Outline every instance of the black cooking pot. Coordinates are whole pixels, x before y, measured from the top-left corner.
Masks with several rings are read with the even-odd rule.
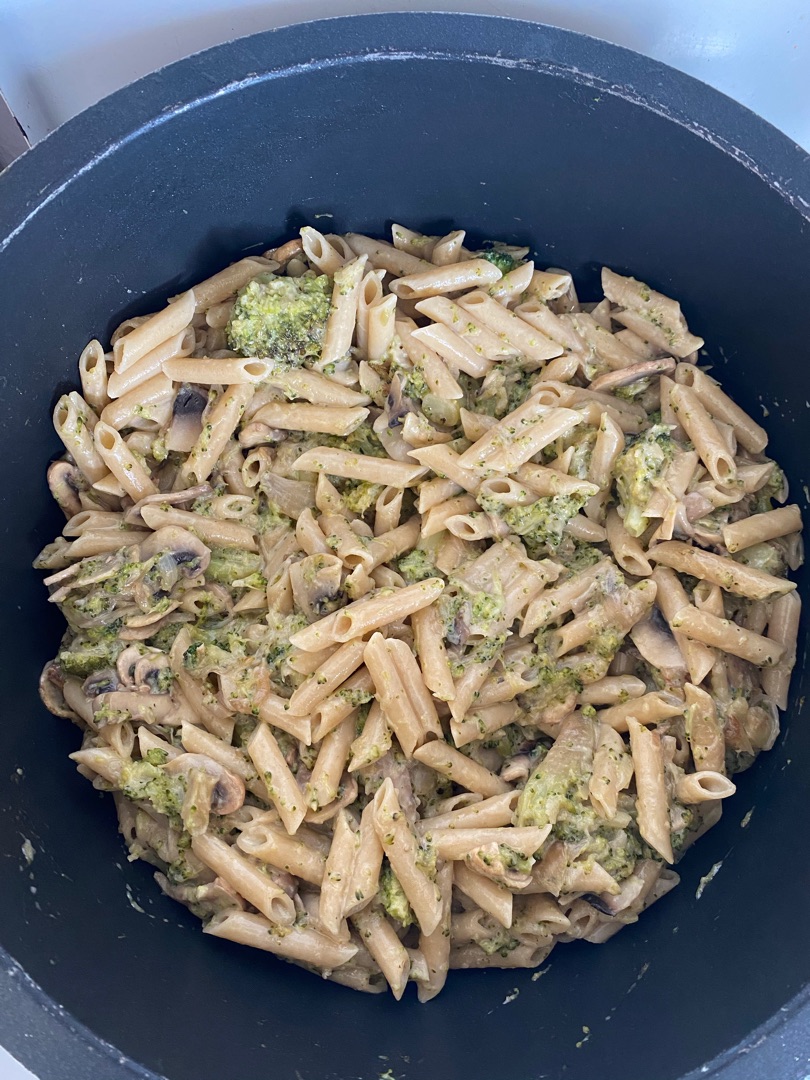
[[[250,950],[202,936],[197,921],[159,893],[145,864],[127,864],[109,799],[94,792],[65,758],[79,744],[76,728],[45,713],[36,700],[37,676],[62,632],[30,559],[61,528],[43,482],[46,463],[59,448],[49,418],[56,396],[74,383],[75,359],[91,335],[103,338],[126,315],[143,313],[242,253],[291,235],[306,221],[382,234],[392,220],[437,233],[461,224],[483,236],[531,242],[541,263],[569,266],[586,298],[595,288],[599,264],[629,271],[683,301],[691,327],[706,337],[723,383],[757,418],[767,409],[774,456],[787,467],[795,497],[802,503],[808,450],[810,266],[810,168],[807,155],[755,116],[698,82],[630,52],[572,33],[514,21],[450,15],[383,15],[324,22],[275,31],[210,50],[142,80],[65,125],[0,178],[0,368],[3,627],[0,814],[0,1038],[43,1078],[102,1080],[158,1074],[177,1080],[542,1080],[662,1080],[690,1076],[790,1080],[809,1074],[810,872],[805,831],[810,820],[810,718],[801,716],[808,677],[800,664],[782,739],[741,781],[722,823],[686,855],[682,886],[606,946],[568,945],[555,951],[541,979],[523,971],[460,973],[431,1005],[358,995]],[[698,901],[697,881],[720,860],[723,867]],[[30,867],[22,849],[26,838],[35,852]]]

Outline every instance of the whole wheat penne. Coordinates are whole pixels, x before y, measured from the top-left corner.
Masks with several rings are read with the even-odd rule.
[[[678,630],[687,637],[715,647],[746,660],[755,665],[764,667],[778,664],[785,652],[784,646],[770,639],[747,630],[730,621],[689,605],[680,610],[672,620],[673,629]]]
[[[796,589],[795,583],[778,577],[679,541],[669,541],[652,546],[646,554],[652,561],[721,586],[726,591],[758,600],[781,595]]]
[[[676,368],[675,379],[678,383],[692,388],[706,409],[716,418],[732,426],[740,444],[751,453],[762,453],[768,442],[767,433],[746,412],[724,393],[715,381],[693,364],[681,363]]]
[[[801,607],[801,601],[798,593],[793,592],[781,597],[772,604],[767,630],[767,637],[780,645],[784,651],[781,657],[773,667],[764,670],[761,675],[762,685],[765,692],[781,709],[787,708],[790,677],[797,658],[797,641]]]
[[[440,740],[433,740],[416,749],[413,756],[423,763],[469,791],[475,791],[486,797],[502,794],[510,790],[507,783],[488,770]]]
[[[759,543],[801,531],[802,521],[800,509],[796,503],[763,513],[754,515],[723,526],[721,530],[724,544],[729,552],[733,553]]]
[[[563,351],[562,347],[534,327],[503,307],[485,293],[477,290],[459,297],[459,305],[471,314],[484,325],[501,336],[531,361],[544,361],[560,355]]]

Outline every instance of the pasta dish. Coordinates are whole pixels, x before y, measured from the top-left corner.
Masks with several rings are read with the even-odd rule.
[[[130,858],[152,863],[159,888],[203,919],[205,933],[263,949],[357,990],[402,994],[411,980],[423,1002],[440,992],[450,968],[535,968],[559,941],[604,942],[678,883],[672,864],[718,819],[734,779],[776,741],[795,659],[800,600],[788,573],[802,564],[801,518],[779,466],[765,455],[767,433],[720,388],[678,304],[635,278],[603,269],[601,300],[581,302],[569,272],[536,268],[527,249],[493,241],[475,250],[461,229],[436,238],[394,225],[391,243],[357,234],[325,235],[313,228],[261,256],[248,255],[147,316],[127,319],[108,347],[93,339],[78,360],[82,390],[58,398],[53,422],[67,453],[48,468],[48,487],[68,520],[35,562],[69,627],[40,684],[44,704],[84,732],[73,762],[94,787],[112,793]]]

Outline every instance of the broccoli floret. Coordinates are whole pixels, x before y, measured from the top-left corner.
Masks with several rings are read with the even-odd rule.
[[[402,927],[406,928],[414,923],[415,919],[406,895],[394,871],[386,861],[381,871],[378,897],[387,914],[400,923]]]
[[[557,495],[542,497],[527,506],[513,506],[503,514],[503,519],[513,532],[525,538],[533,547],[543,544],[553,548],[559,545],[563,537],[565,526],[579,511],[587,500],[587,494],[581,492],[568,495]]]
[[[184,781],[181,775],[169,775],[161,767],[146,760],[127,762],[122,769],[121,788],[126,797],[135,801],[149,801],[156,811],[178,821],[185,793]]]
[[[421,548],[417,548],[397,559],[397,569],[409,584],[418,582],[436,576],[436,569],[432,553]]]
[[[236,581],[249,580],[253,574],[260,574],[262,567],[262,561],[259,555],[238,548],[213,546],[211,550],[211,557],[206,573],[206,579],[226,585],[231,585]]]
[[[317,446],[329,446],[355,453],[368,456],[387,457],[387,452],[369,423],[363,423],[346,436],[317,435]],[[345,480],[342,485],[339,477],[337,486],[339,490],[343,490]]]
[[[94,672],[114,665],[118,655],[122,651],[123,643],[112,640],[105,640],[93,643],[77,638],[72,642],[68,648],[60,650],[57,659],[60,667],[65,674],[85,678]]]
[[[765,485],[756,492],[753,500],[752,513],[769,512],[773,507],[773,501],[783,502],[784,498],[777,498],[785,489],[785,475],[781,468],[774,463],[772,470]]]
[[[532,373],[525,371],[523,357],[510,357],[502,360],[489,372],[482,383],[480,392],[471,403],[474,410],[500,419],[523,403],[527,398],[535,377]]]
[[[351,512],[362,515],[372,506],[383,489],[382,485],[364,481],[348,481],[341,494],[344,503]]]
[[[516,268],[520,264],[511,254],[499,247],[492,248],[476,252],[476,257],[489,261],[499,269],[503,275],[507,274]]]
[[[619,456],[614,467],[617,491],[623,514],[624,526],[631,535],[639,536],[647,529],[648,519],[643,513],[652,494],[655,481],[659,479],[672,459],[675,447],[667,425],[655,425],[633,439]]]
[[[281,277],[271,274],[262,274],[252,280],[238,294],[226,331],[228,343],[231,349],[244,356],[270,357],[278,368],[295,368],[319,358],[327,319],[329,314],[332,283],[328,276],[307,274],[297,278]]]

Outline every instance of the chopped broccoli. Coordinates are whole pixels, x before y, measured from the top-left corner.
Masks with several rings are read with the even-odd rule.
[[[655,482],[659,479],[672,458],[675,447],[667,425],[655,425],[628,442],[627,447],[619,456],[614,467],[617,488],[620,504],[623,511],[624,526],[631,535],[639,536],[647,529],[648,519],[643,513],[652,494]]]
[[[583,493],[575,493],[570,495],[555,495],[538,498],[535,502],[527,506],[512,506],[503,515],[503,520],[516,534],[526,538],[529,543],[536,547],[542,544],[555,548],[561,543],[565,527],[568,523],[579,511],[587,500],[587,495]]]
[[[400,923],[402,927],[406,928],[414,923],[415,919],[406,895],[398,879],[390,865],[386,860],[380,874],[378,897],[387,914]]]
[[[397,560],[396,566],[399,572],[409,584],[415,583],[436,576],[437,573],[432,553],[422,548],[417,547]]]
[[[471,403],[475,411],[501,419],[522,404],[527,398],[535,377],[532,373],[526,372],[524,359],[518,356],[503,359],[488,373],[481,385],[480,393]]]
[[[236,581],[250,579],[252,574],[260,574],[262,567],[262,561],[259,555],[238,548],[213,546],[211,550],[211,556],[209,565],[206,571],[206,579],[226,585],[231,585]]]
[[[348,481],[341,494],[344,503],[349,511],[362,515],[370,509],[383,489],[382,485],[364,481]]]
[[[57,658],[60,667],[65,674],[84,678],[96,671],[113,666],[116,660],[126,643],[119,641],[114,632],[94,641],[89,639],[89,635],[81,635],[73,639],[67,647],[61,649]]]
[[[773,467],[766,483],[754,494],[752,513],[760,513],[770,511],[773,507],[773,501],[784,502],[784,498],[780,498],[785,489],[786,482],[784,473],[780,467],[774,463]]]
[[[299,278],[281,277],[271,274],[262,274],[250,281],[238,294],[226,331],[229,347],[243,356],[270,357],[278,368],[296,368],[319,357],[327,319],[329,314],[332,283],[326,275],[317,276],[308,273]]]
[[[355,453],[369,456],[384,457],[389,456],[369,422],[364,422],[347,436],[318,435],[316,445],[323,446],[329,446]],[[342,483],[338,477],[338,489],[343,490]]]
[[[126,797],[135,801],[148,801],[158,813],[163,814],[178,821],[185,794],[185,787],[182,775],[169,775],[160,767],[147,760],[126,762],[122,770],[121,789]]]
[[[494,245],[491,249],[482,250],[475,253],[477,257],[488,261],[497,267],[504,276],[521,264],[508,252]]]

